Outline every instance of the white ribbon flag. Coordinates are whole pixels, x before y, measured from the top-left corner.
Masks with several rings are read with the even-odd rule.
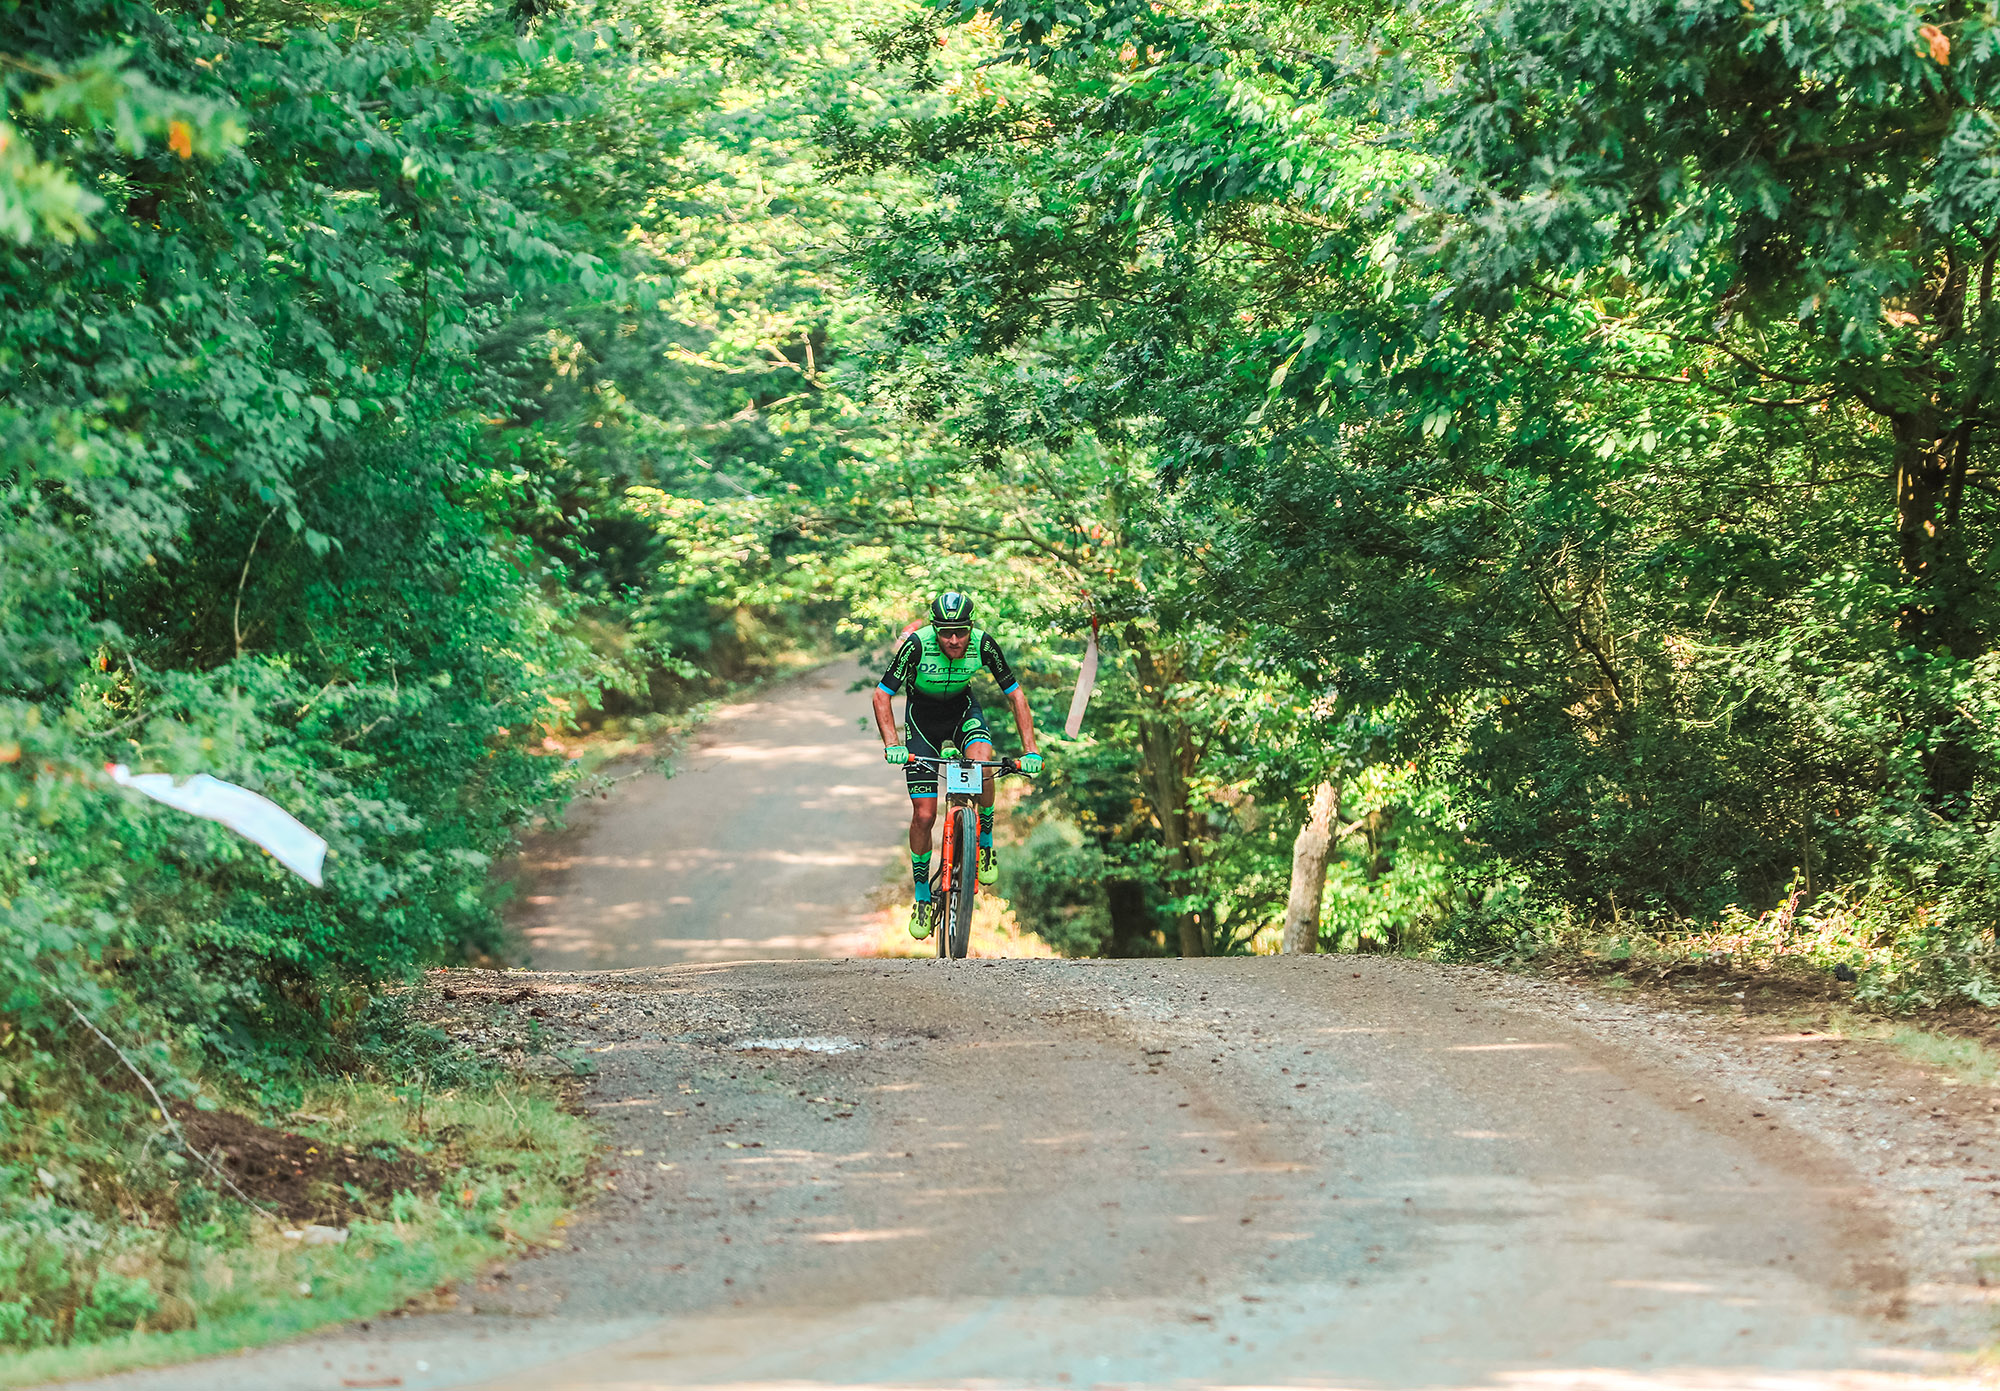
[[[1093,613],[1091,628],[1075,691],[1065,724],[1066,737],[1075,738],[1080,732],[1086,706],[1094,687],[1098,665],[1098,619]]]
[[[281,863],[317,887],[322,886],[322,868],[328,844],[271,801],[247,789],[201,773],[176,786],[171,774],[132,774],[125,764],[110,764],[105,769],[113,781],[178,810],[219,823],[262,847]]]

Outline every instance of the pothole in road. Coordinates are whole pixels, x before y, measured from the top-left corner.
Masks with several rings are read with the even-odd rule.
[[[859,1050],[868,1045],[850,1038],[835,1036],[816,1036],[810,1037],[758,1038],[737,1041],[728,1046],[739,1052],[799,1052],[825,1054],[836,1054]]]

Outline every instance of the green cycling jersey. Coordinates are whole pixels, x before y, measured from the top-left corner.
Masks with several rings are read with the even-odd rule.
[[[934,704],[953,702],[967,694],[971,681],[982,666],[992,674],[1003,695],[1011,695],[1020,683],[996,640],[982,629],[972,628],[964,656],[954,659],[947,656],[939,644],[935,627],[927,624],[905,636],[878,685],[881,690],[893,696],[907,689],[911,703]]]

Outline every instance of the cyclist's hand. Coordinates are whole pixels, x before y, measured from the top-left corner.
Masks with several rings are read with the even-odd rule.
[[[1028,753],[1023,755],[1019,761],[1019,765],[1022,771],[1031,776],[1039,774],[1042,770],[1044,759],[1039,753]]]
[[[885,747],[885,761],[892,765],[903,765],[909,762],[910,754],[906,745],[898,744]]]

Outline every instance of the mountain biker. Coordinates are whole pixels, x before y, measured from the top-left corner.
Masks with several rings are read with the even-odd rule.
[[[909,836],[915,896],[910,923],[910,935],[921,940],[930,934],[930,872],[932,833],[940,794],[936,768],[911,761],[912,756],[936,759],[945,744],[956,744],[968,759],[991,760],[994,756],[992,736],[969,684],[983,665],[1009,700],[1025,752],[1020,761],[1021,770],[1033,776],[1041,771],[1029,703],[994,637],[972,626],[973,600],[962,592],[948,591],[937,596],[930,608],[930,623],[905,634],[873,696],[873,710],[888,764],[904,766],[912,810]],[[978,881],[990,884],[998,875],[992,839],[996,779],[986,779],[978,810]],[[892,698],[906,688],[906,743],[898,740]]]

